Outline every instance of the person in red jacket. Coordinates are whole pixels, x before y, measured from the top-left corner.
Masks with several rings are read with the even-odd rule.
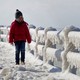
[[[15,57],[16,65],[17,65],[21,64],[18,62],[20,61],[19,58],[21,52],[21,63],[24,64],[25,64],[25,42],[28,41],[26,42],[31,43],[31,38],[30,33],[28,27],[28,23],[24,21],[22,12],[17,9],[15,15],[15,19],[12,23],[10,27],[9,38],[9,43],[13,44],[14,42],[15,46]]]

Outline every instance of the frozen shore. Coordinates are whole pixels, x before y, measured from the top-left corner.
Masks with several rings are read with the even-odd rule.
[[[77,78],[73,75],[69,73],[64,73],[64,74],[60,72],[60,69],[55,67],[48,64],[47,63],[43,64],[43,61],[39,60],[39,59],[34,57],[29,51],[28,53],[26,49],[26,63],[25,65],[21,65],[17,66],[15,64],[15,53],[14,55],[15,51],[14,46],[10,45],[9,43],[1,42],[0,43],[0,80],[75,80],[80,80],[80,79],[78,79],[78,76]],[[71,77],[72,75],[72,79]]]

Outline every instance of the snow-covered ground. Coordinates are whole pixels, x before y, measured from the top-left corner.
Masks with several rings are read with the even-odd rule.
[[[76,79],[75,75],[70,74],[72,73],[66,73],[68,72],[64,73],[64,74],[60,72],[60,69],[50,65],[46,63],[44,65],[43,61],[39,60],[39,59],[34,57],[31,53],[27,51],[27,48],[26,51],[26,64],[24,65],[15,65],[15,50],[14,46],[13,46],[6,42],[0,42],[0,80],[76,80],[80,80],[80,78],[78,79],[78,76]]]

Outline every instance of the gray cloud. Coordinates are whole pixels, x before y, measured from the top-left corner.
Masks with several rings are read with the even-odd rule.
[[[72,25],[72,24],[76,26],[80,26],[80,10],[79,12],[80,4],[80,0],[20,0],[22,1],[18,0],[0,0],[0,24],[11,24],[11,23],[14,19],[14,15],[15,11],[17,8],[21,10],[23,12],[25,21],[26,21],[30,24],[33,24],[37,26],[41,26],[46,27],[50,26],[57,27],[65,27],[67,25]]]

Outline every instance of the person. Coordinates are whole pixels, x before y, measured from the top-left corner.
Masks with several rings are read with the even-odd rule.
[[[28,41],[26,42],[31,43],[31,37],[28,27],[28,23],[24,21],[23,15],[22,12],[17,9],[15,15],[15,19],[12,23],[10,27],[9,38],[9,43],[13,45],[14,42],[15,46],[15,59],[16,65],[19,65],[20,63],[20,59],[19,61],[20,57],[19,59],[21,53],[21,64],[25,64],[25,42]]]

